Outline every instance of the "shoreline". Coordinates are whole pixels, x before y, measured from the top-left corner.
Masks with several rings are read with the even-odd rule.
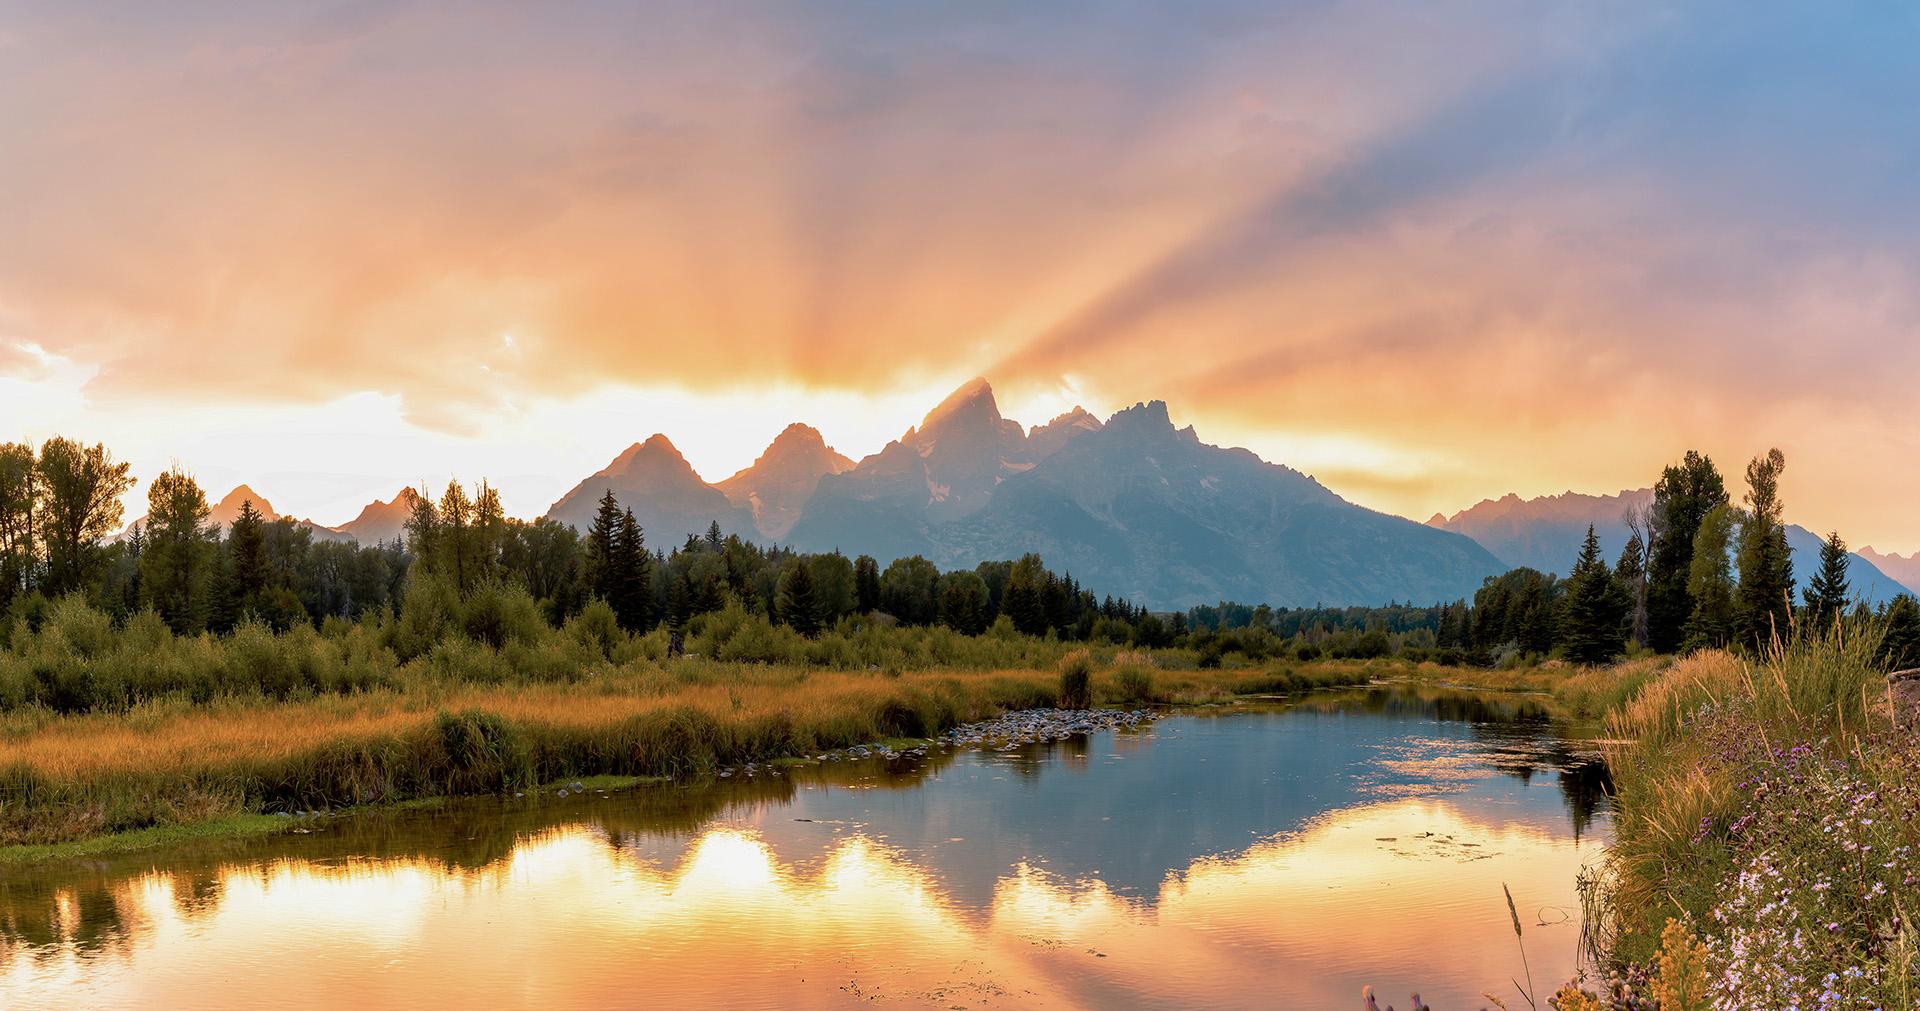
[[[649,768],[631,768],[642,760],[601,762],[630,767],[595,771],[576,767],[559,775],[512,779],[505,788],[438,789],[422,794],[388,795],[352,803],[276,803],[262,800],[199,817],[140,825],[60,839],[45,839],[0,846],[0,867],[124,854],[198,840],[245,838],[296,831],[302,820],[295,811],[323,811],[326,818],[427,807],[453,799],[554,793],[577,782],[596,790],[628,790],[652,784],[723,780],[740,775],[756,775],[799,764],[860,753],[882,756],[928,746],[985,746],[980,739],[990,728],[1040,712],[1086,714],[1115,713],[1142,724],[1172,713],[1212,705],[1380,684],[1529,697],[1536,693],[1510,684],[1478,685],[1460,682],[1454,669],[1425,670],[1405,665],[1342,664],[1317,666],[1305,671],[1241,669],[1206,671],[1155,671],[1166,684],[1149,708],[1121,702],[1125,709],[1106,708],[1115,699],[1113,671],[1095,674],[1097,704],[1090,710],[1057,710],[1045,690],[1058,676],[1044,672],[937,672],[899,677],[871,676],[860,687],[882,687],[891,695],[866,709],[871,733],[831,733],[827,728],[780,748],[734,734],[730,740],[691,740],[680,755],[653,753],[646,757]],[[900,696],[924,691],[932,682],[961,683],[977,689],[991,682],[996,690],[976,698],[970,712],[958,712],[963,706],[942,706],[950,720],[927,720],[915,727],[921,734],[884,733],[887,714],[900,719]],[[579,737],[585,728],[558,727],[533,719],[522,723],[523,712],[482,727],[483,734],[510,740],[488,740],[490,745],[527,745],[526,737]],[[405,733],[445,737],[449,731],[449,717],[500,716],[481,704],[473,710],[417,709]],[[707,713],[698,722],[706,731],[740,731],[739,723],[759,723],[762,714],[738,711],[743,691],[755,686],[745,682],[722,694],[733,714]],[[126,785],[158,790],[205,777],[212,769],[183,769],[178,777],[150,776]],[[1067,736],[1041,737],[1042,726],[1036,725],[1002,732],[1024,744]],[[600,731],[628,730],[648,713],[636,712]],[[255,710],[269,713],[285,706],[261,706],[226,715],[229,725],[243,724],[241,717]],[[337,756],[306,753],[285,756],[293,766]],[[349,734],[342,739],[358,753],[381,751]],[[666,714],[685,725],[688,707],[669,707]],[[815,713],[815,722],[825,724],[850,713]],[[785,718],[791,734],[798,721],[790,711]],[[536,752],[553,741],[533,741]],[[1039,705],[1009,705],[1009,701],[1035,702]],[[459,723],[456,733],[472,729]],[[160,735],[165,726],[148,731]]]
[[[1097,732],[1147,726],[1187,709],[1273,697],[1247,693],[1212,701],[1161,703],[1154,708],[1069,710],[1047,707],[1008,710],[987,718],[954,725],[930,737],[884,737],[811,754],[793,753],[721,767],[693,777],[600,774],[529,785],[511,792],[450,794],[291,812],[242,811],[191,822],[148,826],[55,842],[22,844],[0,847],[0,867],[16,867],[115,857],[198,842],[229,841],[299,833],[317,821],[435,809],[456,802],[496,798],[512,800],[550,796],[559,799],[588,792],[621,793],[652,787],[713,785],[738,776],[747,779],[796,767],[873,758],[919,757],[936,748],[955,750],[1011,750],[1018,747],[1054,743]],[[1370,682],[1306,686],[1302,692],[1366,687]]]

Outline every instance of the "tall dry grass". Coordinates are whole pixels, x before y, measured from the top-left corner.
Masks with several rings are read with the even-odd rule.
[[[1700,651],[1646,675],[1630,693],[1609,702],[1605,748],[1616,788],[1615,840],[1608,853],[1607,913],[1616,932],[1615,956],[1642,961],[1658,949],[1660,931],[1669,919],[1701,923],[1725,889],[1736,856],[1728,828],[1755,800],[1741,784],[1751,781],[1756,763],[1776,762],[1787,749],[1813,741],[1840,757],[1856,751],[1862,736],[1885,728],[1884,681],[1877,631],[1871,623],[1841,623],[1818,633],[1808,632],[1774,643],[1757,659],[1720,651]]]
[[[1062,673],[1043,669],[850,672],[697,660],[665,664],[637,662],[577,681],[507,685],[434,682],[286,701],[230,696],[203,704],[175,697],[124,710],[62,715],[35,708],[0,716],[0,845],[49,842],[248,812],[306,809],[496,791],[590,775],[667,776],[703,775],[721,767],[899,737],[924,737],[1007,710],[1059,704]],[[1117,667],[1076,656],[1067,665],[1085,673],[1089,704],[1130,705],[1141,701],[1136,656]],[[1248,687],[1257,672],[1180,671],[1179,690],[1218,696]]]

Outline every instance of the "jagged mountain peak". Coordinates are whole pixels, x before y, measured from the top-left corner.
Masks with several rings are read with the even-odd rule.
[[[615,466],[648,456],[655,456],[675,460],[684,460],[683,455],[664,433],[655,433],[643,441],[634,443],[614,460]]]
[[[956,415],[971,413],[991,414],[996,420],[1000,415],[992,386],[984,378],[976,377],[962,384],[946,397],[927,414],[921,428],[929,427],[937,420]]]
[[[976,378],[962,385],[928,413],[917,428],[911,428],[898,440],[911,446],[924,456],[934,452],[944,444],[990,440],[1018,445],[1025,441],[1026,433],[1023,425],[1002,417],[991,386],[983,379]]]
[[[1171,421],[1167,403],[1161,400],[1140,402],[1116,412],[1107,421],[1101,430],[1111,437],[1140,438],[1169,438],[1178,434]],[[1190,426],[1187,433],[1193,433]]]
[[[1027,442],[1030,455],[1036,461],[1045,458],[1079,437],[1102,430],[1103,424],[1099,418],[1078,405],[1043,425],[1033,426],[1028,433]]]
[[[243,503],[251,501],[254,509],[264,521],[271,522],[280,518],[268,500],[243,482],[210,507],[210,520],[224,527],[230,526],[239,515]]]
[[[1098,430],[1103,424],[1098,417],[1077,404],[1070,410],[1059,415],[1042,425],[1034,425],[1028,433],[1034,435],[1056,428],[1079,428],[1087,430]]]
[[[793,422],[786,426],[773,440],[769,448],[793,446],[825,446],[824,436],[818,429],[804,422]]]
[[[769,538],[782,539],[791,528],[823,477],[844,472],[854,467],[854,462],[827,445],[821,433],[810,425],[796,422],[784,428],[751,465],[717,484],[732,504],[751,511],[755,528]]]

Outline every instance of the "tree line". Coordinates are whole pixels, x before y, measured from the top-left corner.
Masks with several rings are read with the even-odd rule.
[[[212,522],[206,494],[191,475],[175,466],[148,487],[148,516],[115,539],[134,479],[106,448],[56,437],[39,446],[0,444],[0,610],[33,619],[53,598],[76,593],[117,619],[152,610],[175,634],[226,633],[250,619],[283,631],[297,624],[396,616],[415,598],[479,599],[502,585],[525,591],[549,626],[557,627],[598,599],[627,633],[683,628],[693,617],[735,607],[811,638],[854,616],[980,635],[997,625],[1025,635],[1153,648],[1189,647],[1209,666],[1234,652],[1250,658],[1408,656],[1459,663],[1497,664],[1552,656],[1597,664],[1631,651],[1676,652],[1704,646],[1758,647],[1796,622],[1822,625],[1862,609],[1849,596],[1847,547],[1836,532],[1823,545],[1819,567],[1797,601],[1779,488],[1785,457],[1774,449],[1747,465],[1745,495],[1736,505],[1712,459],[1693,451],[1663,471],[1650,506],[1628,517],[1629,542],[1609,565],[1591,528],[1566,578],[1522,567],[1488,579],[1472,598],[1427,606],[1277,608],[1228,602],[1164,614],[1087,588],[1032,555],[946,572],[920,555],[890,560],[794,551],[723,533],[718,524],[671,547],[650,547],[639,523],[609,490],[584,534],[554,520],[506,517],[496,488],[450,482],[438,499],[418,496],[400,542],[367,545],[319,539],[293,519],[265,520],[249,501],[227,530]],[[1903,596],[1881,610],[1892,650],[1920,664],[1920,606]]]
[[[1580,663],[1601,664],[1634,650],[1673,654],[1706,647],[1758,650],[1797,627],[1823,628],[1846,616],[1879,618],[1885,635],[1887,662],[1898,667],[1920,664],[1920,602],[1905,594],[1873,611],[1854,598],[1848,581],[1849,549],[1837,531],[1824,538],[1817,568],[1798,597],[1779,488],[1785,455],[1774,448],[1747,464],[1744,496],[1736,503],[1711,458],[1694,450],[1663,470],[1650,505],[1627,516],[1629,540],[1611,565],[1602,557],[1596,532],[1591,526],[1566,578],[1524,567],[1489,578],[1472,598],[1430,607],[1276,609],[1225,603],[1191,610],[1191,625],[1223,632],[1231,648],[1251,631],[1293,638],[1308,653],[1325,652],[1324,642],[1363,656],[1388,651],[1449,661],[1490,664],[1556,656]]]
[[[633,514],[608,490],[585,533],[546,517],[530,521],[506,517],[496,488],[450,482],[439,498],[418,497],[400,542],[366,545],[315,538],[310,528],[289,518],[267,521],[249,501],[227,529],[214,522],[205,490],[179,466],[162,473],[147,489],[148,514],[117,538],[133,476],[105,447],[56,437],[39,446],[0,445],[0,610],[34,619],[55,598],[74,593],[118,620],[150,609],[176,634],[226,633],[250,618],[283,631],[297,624],[394,614],[405,609],[410,587],[443,589],[458,601],[506,584],[527,591],[548,623],[556,627],[597,599],[609,606],[622,630],[638,634],[736,605],[810,637],[850,616],[876,614],[906,625],[938,625],[975,636],[1002,622],[1021,634],[1156,647],[1171,646],[1184,632],[1183,615],[1157,616],[1133,602],[1094,595],[1069,574],[1053,573],[1036,554],[949,572],[917,555],[881,563],[871,556],[797,552],[723,533],[718,525],[666,548],[651,547]]]

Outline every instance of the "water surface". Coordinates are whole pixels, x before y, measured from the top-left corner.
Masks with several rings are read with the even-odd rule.
[[[1400,1005],[1414,988],[1438,1008],[1479,1008],[1522,970],[1500,884],[1510,885],[1521,910],[1534,978],[1544,990],[1573,971],[1579,927],[1574,875],[1599,852],[1608,817],[1600,767],[1533,707],[1454,693],[1377,688],[1179,714],[1150,727],[1012,751],[935,751],[925,758],[826,763],[774,775],[574,797],[466,801],[442,810],[322,820],[313,833],[198,846],[99,863],[8,870],[0,884],[0,1006],[397,1006],[844,1007],[1357,1007],[1360,985],[1371,982]]]

